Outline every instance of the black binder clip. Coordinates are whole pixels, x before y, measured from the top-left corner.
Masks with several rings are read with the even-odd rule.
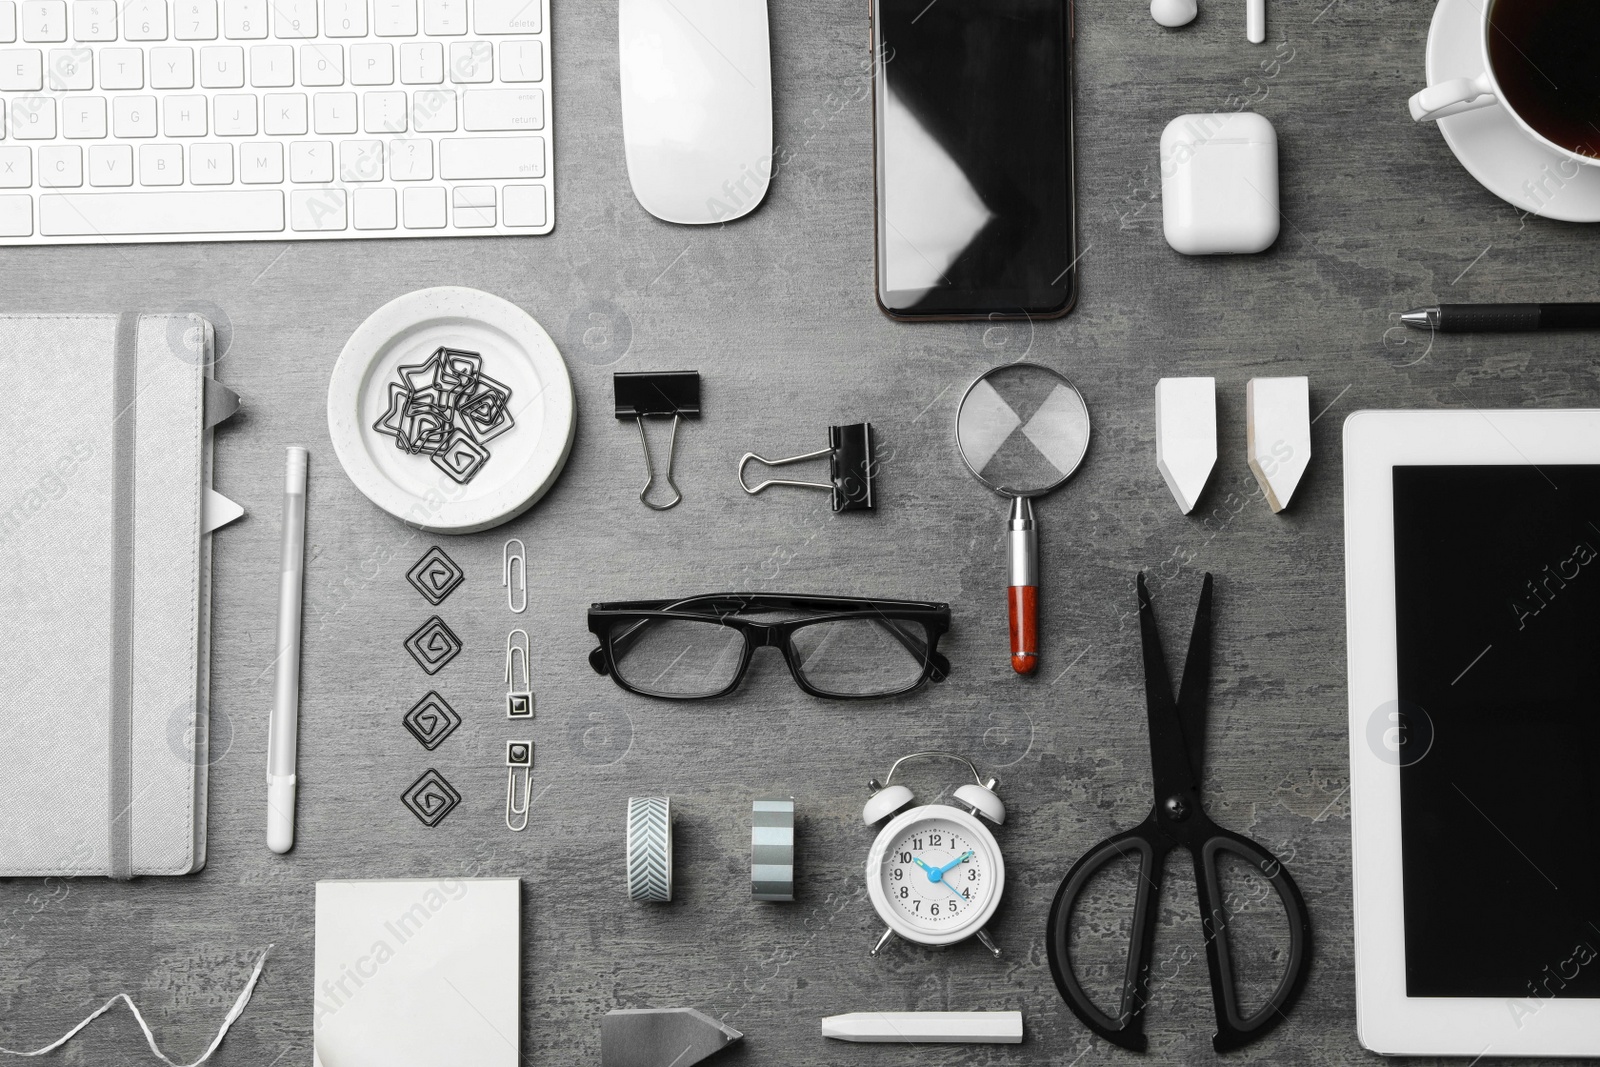
[[[872,428],[870,422],[829,427],[829,446],[822,450],[794,457],[772,460],[749,451],[742,456],[738,468],[739,483],[746,493],[753,495],[775,485],[822,489],[831,491],[833,512],[875,510]],[[829,484],[780,479],[768,479],[753,487],[745,482],[743,474],[746,465],[752,460],[773,468],[823,457],[829,458]]]
[[[620,419],[633,419],[637,422],[647,470],[647,480],[639,494],[640,501],[653,510],[665,511],[681,503],[682,495],[673,478],[676,438],[680,419],[699,418],[701,413],[701,381],[697,371],[671,372],[624,372],[614,374],[614,394],[615,416]],[[647,498],[655,476],[644,425],[644,418],[663,418],[669,416],[674,419],[665,480],[673,491],[673,499],[663,504],[652,503]]]

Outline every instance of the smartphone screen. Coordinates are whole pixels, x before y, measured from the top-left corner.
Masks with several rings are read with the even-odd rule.
[[[873,0],[874,99],[877,218],[877,294],[883,309],[897,317],[1051,316],[1069,311],[1075,295],[1075,236],[1072,180],[1070,0]]]

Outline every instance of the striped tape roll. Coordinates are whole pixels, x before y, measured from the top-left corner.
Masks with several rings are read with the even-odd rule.
[[[672,850],[670,797],[637,797],[629,799],[627,827],[627,878],[629,899],[637,901],[668,902],[672,897]]]
[[[753,802],[752,821],[752,858],[751,879],[753,900],[791,902],[795,900],[794,868],[794,801],[792,797],[780,798],[758,798]]]

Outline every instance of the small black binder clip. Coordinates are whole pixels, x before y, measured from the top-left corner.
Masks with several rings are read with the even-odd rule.
[[[615,416],[620,419],[633,419],[637,422],[647,470],[647,480],[639,494],[640,501],[653,510],[665,511],[681,503],[682,495],[673,478],[676,438],[680,420],[684,418],[699,419],[701,412],[701,383],[698,371],[624,372],[614,374]],[[647,497],[654,481],[654,470],[644,426],[644,418],[663,418],[672,416],[673,426],[665,479],[675,495],[665,504],[653,504]]]
[[[822,489],[831,491],[833,512],[875,510],[873,439],[871,423],[829,426],[829,446],[823,450],[773,461],[750,451],[742,456],[738,468],[739,483],[746,493],[753,495],[775,485]],[[829,484],[780,479],[768,479],[753,487],[745,482],[743,474],[746,465],[753,460],[771,468],[820,458],[825,456],[829,459]]]

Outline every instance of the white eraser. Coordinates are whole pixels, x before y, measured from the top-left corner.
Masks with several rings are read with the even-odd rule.
[[[1214,468],[1217,457],[1215,377],[1186,377],[1159,379],[1156,389],[1156,455],[1158,469],[1183,513],[1192,511]]]
[[[1171,248],[1185,255],[1252,253],[1267,249],[1277,238],[1280,224],[1277,137],[1271,122],[1251,112],[1182,115],[1170,122],[1162,133],[1160,148],[1164,234]]]
[[[1302,377],[1254,378],[1247,384],[1247,461],[1263,491],[1273,512],[1280,512],[1287,506],[1309,463],[1311,452],[1308,378]]]

